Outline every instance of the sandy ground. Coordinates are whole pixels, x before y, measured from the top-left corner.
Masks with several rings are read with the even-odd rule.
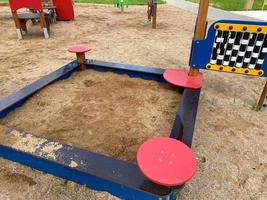
[[[34,95],[25,105],[5,118],[1,123],[8,127],[13,127],[17,129],[27,131],[63,143],[101,153],[117,158],[130,161],[135,163],[137,149],[146,140],[154,136],[168,136],[171,130],[179,103],[180,95],[176,88],[169,86],[171,85],[157,83],[153,81],[147,81],[140,79],[134,79],[130,78],[126,75],[119,75],[111,73],[101,73],[93,71],[87,71],[74,74],[71,78],[51,85]]]
[[[176,66],[181,67],[186,67],[189,53],[195,18],[194,14],[168,6],[159,6],[158,30],[152,30],[145,20],[145,7],[137,7],[131,6],[123,16],[113,6],[99,5],[75,5],[76,20],[71,22],[58,22],[52,26],[52,34],[49,40],[43,39],[38,26],[28,28],[30,33],[23,41],[17,41],[14,25],[7,7],[0,8],[0,85],[0,97],[7,95],[41,77],[73,59],[74,56],[66,52],[66,48],[76,43],[87,43],[95,50],[89,54],[92,58],[97,59],[136,64],[164,67]],[[267,113],[256,112],[254,108],[264,83],[263,79],[210,72],[204,72],[205,77],[200,104],[193,147],[198,159],[198,170],[196,175],[177,196],[181,199],[266,199],[267,158],[266,157],[267,147],[266,143]],[[95,192],[70,182],[66,182],[57,178],[5,160],[0,159],[0,199],[112,199],[113,197],[104,193]]]

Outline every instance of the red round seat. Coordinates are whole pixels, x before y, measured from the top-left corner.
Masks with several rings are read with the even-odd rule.
[[[168,68],[170,69],[166,69],[163,75],[164,79],[169,83],[179,87],[187,88],[192,89],[200,89],[202,85],[203,76],[200,72],[198,75],[199,76],[190,76],[188,75],[188,71],[184,69],[178,69]]]
[[[74,53],[83,53],[93,50],[91,48],[85,45],[77,45],[73,46],[69,48],[68,49],[69,52]]]
[[[141,145],[137,153],[137,164],[144,176],[153,182],[165,186],[177,186],[182,184],[192,178],[196,170],[196,159],[194,154],[192,150],[183,143],[175,139],[164,137],[157,137],[148,140]]]

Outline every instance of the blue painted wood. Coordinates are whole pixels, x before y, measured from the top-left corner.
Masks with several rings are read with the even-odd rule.
[[[93,69],[100,72],[111,72],[119,74],[127,74],[129,77],[134,78],[141,78],[145,80],[153,80],[159,82],[166,82],[163,77],[164,69],[154,67],[142,66],[126,64],[108,62],[93,60],[88,60],[86,61],[87,67],[87,69]]]
[[[58,79],[62,79],[66,78],[77,69],[78,65],[76,61],[74,61],[64,66],[44,77],[36,81],[31,84],[12,94],[0,100],[0,118],[1,118],[5,117],[8,113],[12,111],[18,107],[24,104],[27,99],[33,94],[44,87],[52,83]]]
[[[171,131],[170,137],[175,139],[179,139],[189,147],[191,147],[193,139],[195,123],[196,121],[198,106],[199,99],[201,90],[195,90],[185,89],[183,94],[182,97],[178,111],[176,114],[175,120]]]
[[[13,149],[6,144],[0,146],[0,157],[29,166],[35,169],[46,172],[65,179],[73,181],[79,184],[84,185],[93,189],[102,191],[106,191],[114,195],[123,199],[142,199],[153,200],[162,197],[164,200],[168,198],[173,199],[173,194],[170,188],[156,185],[147,180],[141,173],[136,165],[125,161],[115,159],[96,153],[90,152],[85,150],[62,144],[62,148],[53,153],[55,158],[56,159],[48,158],[40,153],[42,146],[39,147],[35,152],[29,153]],[[24,132],[21,133],[21,137],[41,138]],[[13,137],[10,133],[13,129],[9,129],[6,133],[6,137]],[[69,165],[73,161],[78,165],[75,167],[70,167]],[[46,144],[53,141],[47,140]]]
[[[181,124],[179,127],[179,123],[183,123],[183,133],[182,142],[186,144],[189,147],[191,147],[193,139],[195,125],[197,114],[199,99],[201,90],[195,90],[185,89],[181,100],[179,109],[178,114],[177,113],[179,119],[175,120],[175,121],[171,134],[175,135],[177,131],[179,131],[181,127]]]
[[[171,131],[170,138],[176,139],[180,140],[182,135],[183,135],[183,122],[179,114],[179,112],[177,112],[176,115],[174,123]]]

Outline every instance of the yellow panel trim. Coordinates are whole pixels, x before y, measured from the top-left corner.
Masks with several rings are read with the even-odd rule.
[[[260,33],[267,34],[267,26],[254,25],[242,24],[238,24],[220,23],[216,23],[214,26],[214,27],[216,30],[227,31],[245,32]]]
[[[220,65],[208,64],[207,63],[206,68],[209,70],[219,71],[224,72],[228,72],[232,73],[243,74],[257,76],[261,76],[265,73],[264,72],[263,70],[252,69],[246,68],[233,67]]]

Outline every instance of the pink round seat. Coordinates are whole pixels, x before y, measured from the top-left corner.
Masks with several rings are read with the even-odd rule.
[[[192,178],[196,170],[196,159],[194,154],[192,150],[183,143],[175,139],[170,138],[166,137],[157,137],[148,140],[141,145],[137,153],[137,164],[144,176],[151,181],[160,185],[167,186],[177,186],[182,184]]]
[[[85,45],[77,45],[73,46],[69,48],[68,49],[69,52],[74,53],[83,53],[93,50],[91,48]]]
[[[198,75],[199,76],[190,76],[188,75],[188,71],[184,69],[178,69],[168,68],[170,69],[166,69],[163,75],[164,79],[169,83],[179,87],[191,89],[200,89],[202,85],[203,76],[200,72]]]

